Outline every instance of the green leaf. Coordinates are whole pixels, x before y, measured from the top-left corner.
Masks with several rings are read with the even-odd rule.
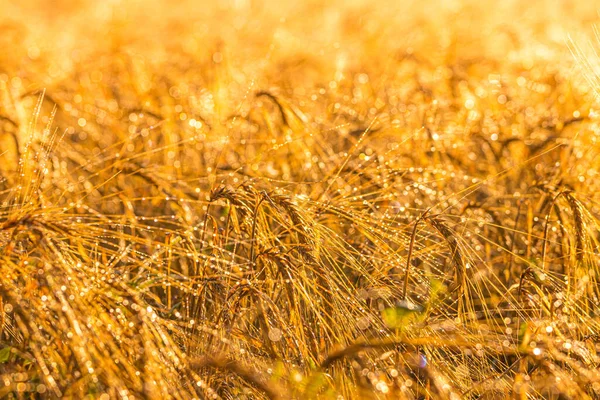
[[[317,371],[311,375],[303,392],[303,396],[302,397],[306,399],[315,398],[324,387],[327,383],[326,375],[322,372]]]
[[[422,315],[424,310],[422,306],[417,305],[411,302],[405,300],[398,303],[396,307],[387,308],[382,311],[382,317],[387,326],[392,329],[400,329],[405,326],[418,319]]]
[[[530,341],[531,337],[531,333],[528,325],[527,322],[524,322],[520,324],[518,332],[518,339],[519,347],[522,348],[526,348]]]
[[[9,361],[11,354],[11,347],[6,347],[2,349],[0,349],[0,363],[5,363]]]
[[[446,287],[441,280],[435,279],[431,279],[430,284],[430,297],[428,306],[431,307],[435,305],[441,296],[442,295],[446,292],[447,288]]]
[[[228,205],[224,205],[221,211],[221,215],[222,217],[226,217],[228,216],[230,211],[230,206]]]

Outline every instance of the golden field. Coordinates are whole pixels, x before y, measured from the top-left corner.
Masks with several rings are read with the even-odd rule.
[[[600,122],[597,97],[600,86],[596,4],[565,1],[501,2],[466,0],[286,2],[242,0],[203,2],[61,0],[52,2],[0,0],[0,396],[15,399],[61,398],[90,399],[600,399],[600,180]]]

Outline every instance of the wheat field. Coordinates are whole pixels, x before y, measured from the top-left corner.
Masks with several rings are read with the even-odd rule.
[[[593,26],[600,17],[594,2],[445,0],[289,2],[234,0],[215,2],[147,0],[0,1],[0,398],[18,399],[600,399],[600,115],[597,110],[600,87],[600,44]]]

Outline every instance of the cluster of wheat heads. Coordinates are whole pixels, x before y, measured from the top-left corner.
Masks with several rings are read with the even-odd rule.
[[[0,395],[15,398],[347,398],[453,399],[458,398],[596,398],[600,397],[598,247],[600,127],[594,105],[593,57],[578,53],[592,77],[587,82],[578,76],[564,34],[590,29],[593,7],[548,1],[527,7],[514,3],[427,1],[377,4],[309,1],[300,6],[242,1],[198,7],[194,2],[79,2],[36,6],[35,1],[2,2],[0,72]]]

